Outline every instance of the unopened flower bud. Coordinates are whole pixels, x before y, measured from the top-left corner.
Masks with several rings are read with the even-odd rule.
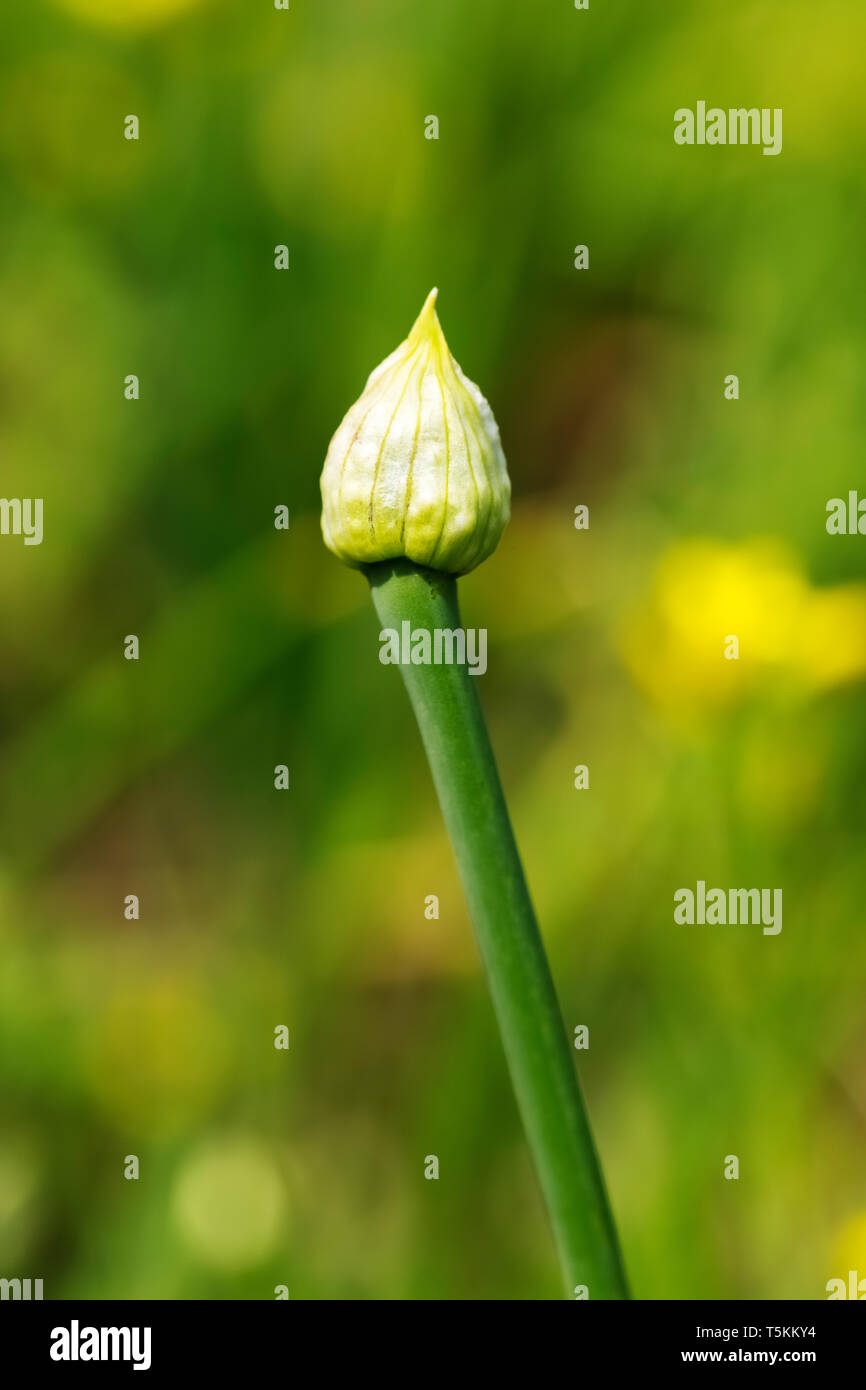
[[[323,502],[322,529],[326,544],[340,558],[356,567],[403,556],[418,564],[456,575],[472,570],[494,551],[509,517],[510,485],[496,421],[479,388],[466,378],[450,352],[435,311],[436,289],[429,296],[407,339],[372,372],[360,397],[350,409],[330,442],[321,480]]]

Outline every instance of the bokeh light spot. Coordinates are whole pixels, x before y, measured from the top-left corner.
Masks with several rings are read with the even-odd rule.
[[[276,1164],[267,1149],[254,1139],[240,1136],[210,1141],[195,1152],[179,1176],[173,1198],[174,1217],[184,1239],[194,1254],[206,1264],[228,1270],[244,1269],[257,1264],[274,1250],[281,1238],[286,1217],[287,1205],[284,1184]]]

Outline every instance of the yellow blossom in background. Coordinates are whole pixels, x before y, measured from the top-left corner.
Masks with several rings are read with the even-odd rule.
[[[858,1275],[858,1281],[866,1278],[866,1209],[862,1209],[845,1220],[837,1230],[832,1240],[829,1254],[830,1264],[828,1278],[841,1278],[847,1282],[849,1271],[854,1270]]]
[[[798,645],[793,659],[806,681],[817,689],[829,688],[862,677],[866,671],[866,585],[848,584],[823,591],[813,591],[807,597],[803,610]]]
[[[726,707],[768,682],[796,692],[827,688],[866,675],[866,587],[854,584],[823,590],[812,588],[793,554],[773,539],[753,539],[736,546],[705,538],[678,542],[661,557],[646,601],[621,624],[619,650],[634,680],[652,701],[669,712],[690,715]],[[727,656],[736,638],[738,656]]]
[[[75,16],[91,23],[119,30],[135,31],[154,27],[198,7],[203,0],[56,0],[61,7]]]

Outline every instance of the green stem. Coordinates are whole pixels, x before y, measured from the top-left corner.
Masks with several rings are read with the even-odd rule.
[[[591,1299],[621,1299],[629,1296],[614,1223],[541,937],[532,907],[476,689],[465,664],[400,665],[415,713],[476,930],[515,1092],[559,1250],[569,1296],[577,1285],[586,1285]],[[408,620],[412,631],[461,628],[456,583],[451,577],[399,560],[366,567],[375,606],[383,627],[397,630]]]

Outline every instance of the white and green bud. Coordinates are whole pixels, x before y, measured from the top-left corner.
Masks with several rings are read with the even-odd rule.
[[[490,408],[477,386],[466,378],[450,352],[435,311],[436,289],[429,295],[407,339],[373,371],[360,398],[351,407],[331,440],[321,479],[323,504],[322,529],[326,545],[340,558],[355,567],[404,557],[418,564],[455,575],[471,571],[495,550],[510,514],[510,485],[498,429]]]

